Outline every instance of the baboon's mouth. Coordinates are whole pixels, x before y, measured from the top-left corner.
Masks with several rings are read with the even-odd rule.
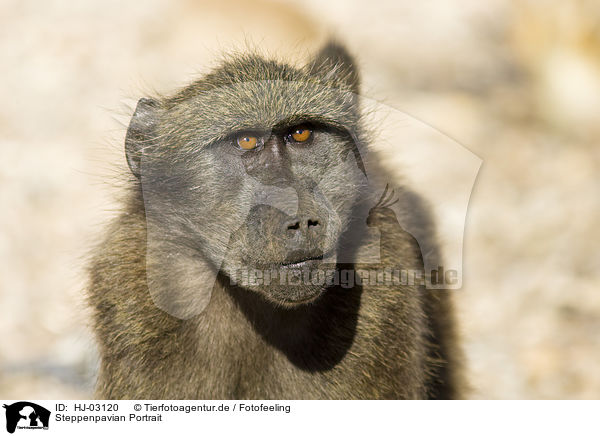
[[[280,262],[277,262],[277,266],[284,268],[300,268],[308,266],[315,266],[321,263],[325,260],[335,263],[335,255],[334,257],[335,250],[329,250],[324,252],[320,251],[304,252],[298,252],[294,255],[289,256],[284,260]]]
[[[264,270],[276,268],[287,269],[296,269],[309,267],[310,268],[317,268],[325,262],[335,264],[335,251],[332,250],[324,253],[323,252],[299,253],[292,255],[286,256],[281,259],[273,260],[269,262],[254,263],[254,268],[264,269]]]
[[[323,253],[320,255],[302,258],[298,260],[282,262],[280,265],[283,267],[301,267],[307,264],[308,262],[313,261],[322,261],[324,257]]]

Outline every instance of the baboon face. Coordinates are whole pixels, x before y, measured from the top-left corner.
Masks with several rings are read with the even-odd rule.
[[[355,96],[349,89],[332,88],[305,75],[285,80],[259,80],[237,81],[220,86],[203,87],[165,104],[150,100],[140,101],[128,133],[129,142],[138,141],[140,153],[127,153],[130,166],[141,182],[148,223],[157,229],[155,237],[168,238],[196,252],[213,267],[251,290],[259,292],[272,301],[284,305],[294,305],[315,300],[325,288],[322,271],[335,265],[340,237],[349,224],[366,178],[358,149],[358,121]],[[153,135],[136,135],[136,116],[139,127],[153,130]]]
[[[322,287],[299,279],[298,275],[307,271],[314,273],[326,263],[335,263],[338,240],[351,216],[357,192],[346,192],[343,187],[356,186],[361,183],[353,156],[351,138],[326,126],[308,122],[296,125],[276,127],[271,130],[235,132],[227,139],[206,150],[196,158],[210,163],[213,173],[207,178],[201,173],[190,174],[190,178],[199,189],[189,192],[183,207],[191,222],[197,223],[193,231],[202,241],[203,252],[217,264],[221,255],[214,250],[215,243],[228,246],[221,265],[228,274],[239,279],[248,274],[258,274],[259,281],[241,284],[260,291],[282,303],[302,302],[317,297]],[[244,150],[245,142],[252,144],[253,148]],[[203,195],[210,190],[212,195]]]

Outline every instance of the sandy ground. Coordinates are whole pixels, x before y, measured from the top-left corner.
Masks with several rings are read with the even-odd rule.
[[[440,139],[434,146],[455,143],[483,162],[471,195],[464,236],[464,287],[456,293],[474,398],[600,398],[600,259],[598,223],[600,219],[600,29],[600,3],[592,1],[446,1],[418,2],[381,0],[359,3],[337,1],[181,1],[151,0],[143,3],[106,0],[73,2],[4,1],[0,6],[0,200],[0,331],[0,398],[85,398],[91,395],[96,359],[83,297],[85,255],[116,208],[117,175],[126,168],[122,148],[127,121],[137,98],[153,91],[169,92],[210,68],[220,50],[250,45],[300,61],[331,34],[347,44],[361,64],[365,96],[427,125]],[[435,211],[443,235],[461,218],[456,193],[471,165],[460,159],[438,159],[423,167],[428,148],[418,142],[384,140],[377,145],[387,152],[389,166],[431,200],[445,195],[449,202]],[[393,125],[382,125],[382,137],[393,138]]]

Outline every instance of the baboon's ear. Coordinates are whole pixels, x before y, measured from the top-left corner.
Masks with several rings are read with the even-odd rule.
[[[313,74],[323,77],[331,77],[335,80],[344,84],[349,87],[352,92],[358,93],[360,82],[358,71],[355,65],[353,58],[343,46],[335,42],[331,41],[322,48],[308,65],[309,71]]]
[[[155,137],[155,130],[159,103],[155,100],[147,98],[141,98],[138,102],[134,113],[129,124],[125,140],[125,147],[126,157],[129,167],[134,175],[140,179],[141,163],[141,159],[145,148],[149,147],[152,143]]]

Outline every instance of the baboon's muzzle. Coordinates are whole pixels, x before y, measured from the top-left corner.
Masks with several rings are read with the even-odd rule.
[[[291,216],[276,208],[268,205],[256,205],[251,211],[247,219],[248,242],[252,251],[256,250],[259,263],[268,266],[282,265],[291,266],[308,261],[322,261],[326,248],[327,221],[328,215],[325,210],[321,210],[317,207],[305,208],[300,207],[296,216]]]

